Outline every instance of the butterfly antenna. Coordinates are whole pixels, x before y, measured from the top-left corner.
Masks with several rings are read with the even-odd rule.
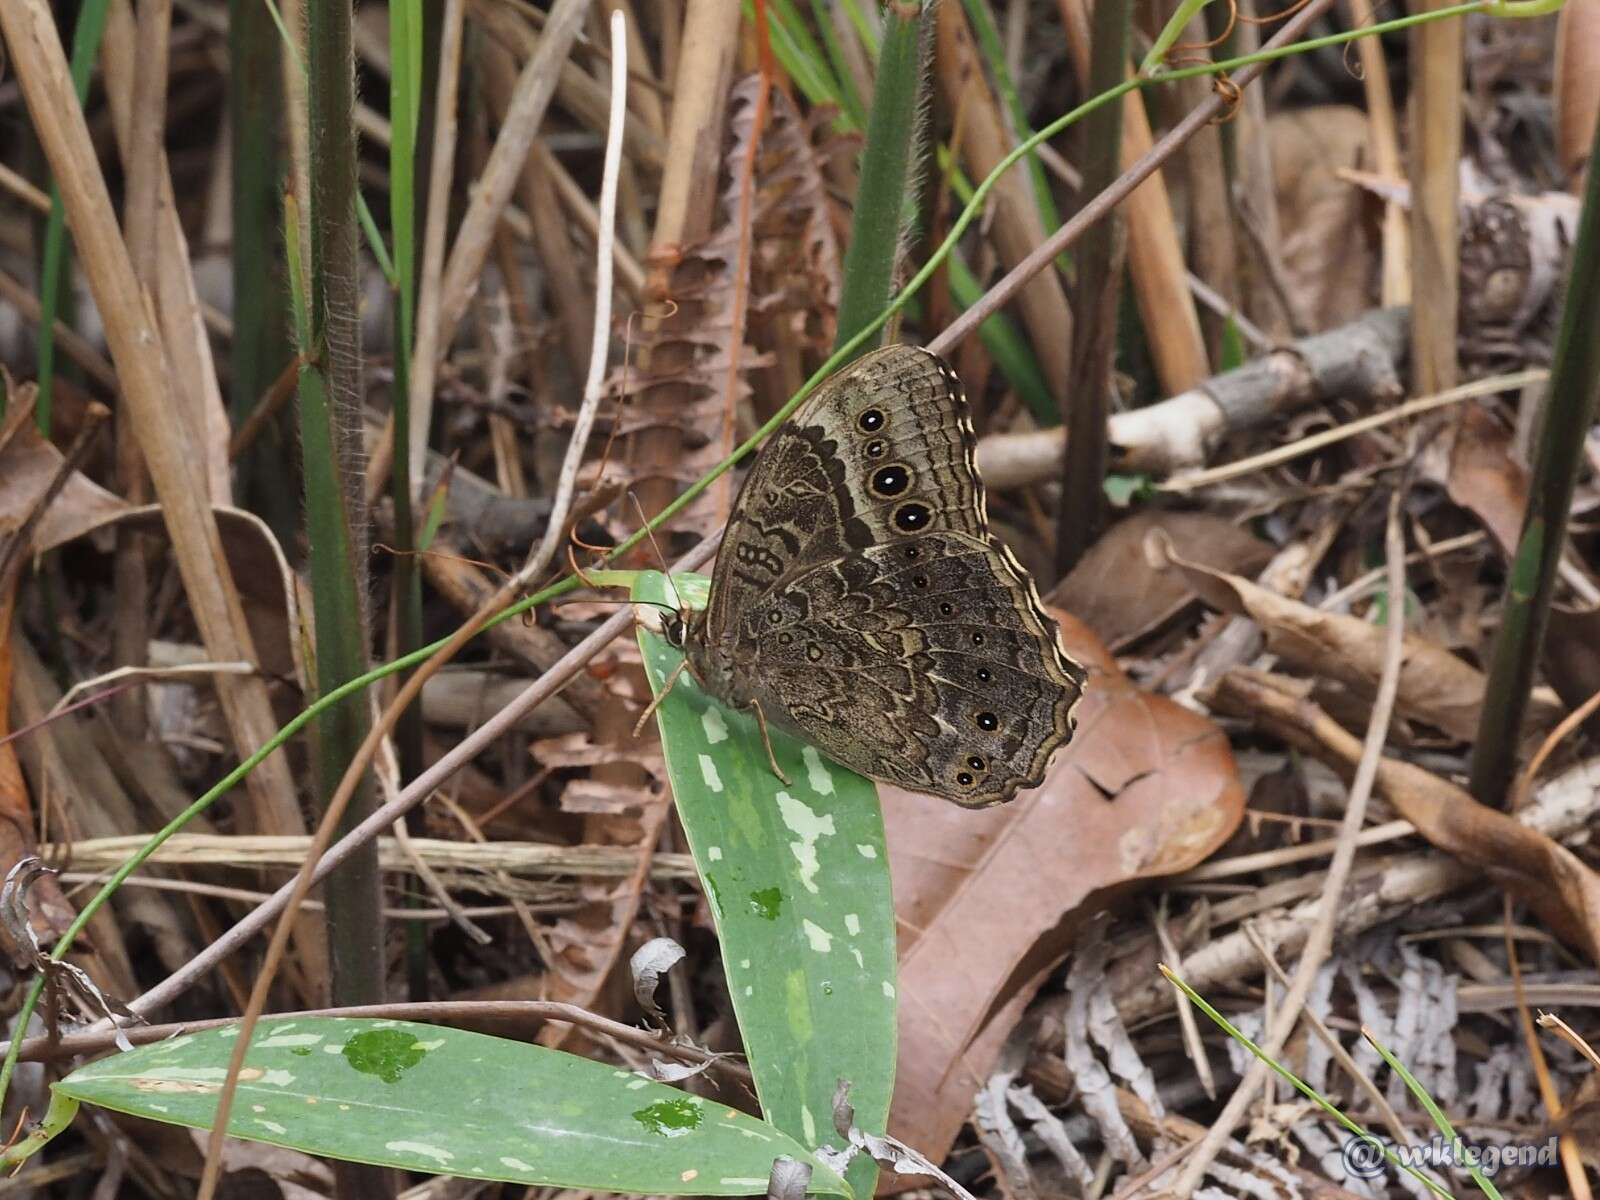
[[[636,494],[630,488],[628,495],[636,510],[643,528],[652,546],[661,565],[661,569],[677,602],[678,611],[683,611],[685,607],[682,595],[678,590],[663,553]]]
[[[633,736],[637,738],[641,734],[644,727],[670,693],[688,664],[688,660],[684,657],[668,676],[661,690],[651,701],[639,718],[633,729]]]

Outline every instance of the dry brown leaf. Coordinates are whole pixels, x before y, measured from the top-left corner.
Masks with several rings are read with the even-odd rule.
[[[1600,964],[1600,876],[1561,844],[1523,824],[1507,813],[1480,803],[1468,793],[1429,772],[1399,759],[1381,759],[1376,783],[1382,795],[1437,848],[1484,871],[1532,905],[1558,935]],[[1327,760],[1349,778],[1361,756],[1361,741],[1304,696],[1294,680],[1239,668],[1220,680],[1214,697],[1221,708],[1250,718],[1275,734]]]
[[[1337,177],[1339,169],[1365,165],[1371,136],[1366,115],[1354,106],[1327,105],[1275,113],[1267,122],[1280,226],[1284,233],[1281,255],[1287,291],[1299,319],[1310,333],[1352,320],[1370,308],[1376,297],[1378,229],[1366,197]]]
[[[1054,760],[1044,785],[1015,804],[974,813],[887,787],[881,788],[901,938],[899,1063],[890,1132],[936,1160],[942,1159],[971,1110],[974,1094],[989,1075],[1000,1045],[1048,970],[1068,948],[1077,924],[1100,908],[1112,888],[1190,868],[1228,838],[1241,819],[1245,797],[1225,734],[1208,720],[1166,699],[1137,691],[1082,622],[1058,612],[1065,646],[1091,670],[1074,739]]]
[[[262,669],[270,675],[297,679],[304,688],[307,677],[299,657],[302,635],[309,643],[310,629],[302,630],[296,577],[274,535],[259,517],[244,510],[215,506],[213,512],[231,575],[240,590],[241,602]],[[161,539],[168,535],[160,505],[132,506],[75,470],[33,527],[32,549],[41,553],[102,529],[125,526]],[[27,517],[64,460],[59,449],[38,434],[31,421],[0,446],[0,541],[14,531]]]
[[[31,418],[35,386],[30,383],[14,389],[12,413],[22,415],[21,423],[0,445],[0,541],[10,536],[27,519],[62,465],[63,457],[55,445],[40,436]],[[32,549],[40,552],[88,532],[128,509],[126,503],[76,470],[40,517],[32,532]]]
[[[1528,500],[1528,471],[1514,458],[1510,433],[1481,403],[1463,405],[1451,448],[1447,489],[1451,499],[1474,514],[1483,524],[1504,555],[1509,555],[1517,544]]]
[[[1182,559],[1159,534],[1152,538],[1152,549],[1167,556],[1208,604],[1227,612],[1251,618],[1262,628],[1271,651],[1314,678],[1336,680],[1368,696],[1375,691],[1384,653],[1384,628],[1354,617],[1322,611],[1267,590],[1249,580]],[[1407,635],[1396,710],[1407,719],[1424,722],[1463,742],[1476,738],[1485,685],[1484,674],[1441,647],[1417,637]],[[1559,707],[1545,696],[1535,696],[1529,710],[1530,729],[1545,729],[1561,716]]]
[[[1066,578],[1057,585],[1048,598],[1089,626],[1111,649],[1117,650],[1169,620],[1197,596],[1178,573],[1153,568],[1144,549],[1145,538],[1153,529],[1162,529],[1195,560],[1218,570],[1253,575],[1271,559],[1272,547],[1232,522],[1212,513],[1145,510],[1121,520],[1101,537]]]

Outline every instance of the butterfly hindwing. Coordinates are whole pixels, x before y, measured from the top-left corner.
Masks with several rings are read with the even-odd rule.
[[[1072,712],[1083,686],[1084,673],[1057,648],[1054,624],[1031,603],[1031,584],[1013,568],[1002,548],[964,534],[934,532],[823,564],[787,583],[771,600],[781,620],[760,627],[752,696],[770,713],[780,703],[786,724],[859,773],[976,807],[1000,802],[1042,781],[1050,755],[1072,732]]]

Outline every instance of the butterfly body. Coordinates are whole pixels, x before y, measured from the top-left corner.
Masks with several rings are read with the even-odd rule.
[[[763,446],[739,493],[715,564],[708,607],[677,626],[690,669],[705,690],[732,707],[755,709],[766,722],[797,734],[842,764],[870,777],[974,807],[998,803],[1041,781],[1052,751],[1069,738],[1086,673],[1066,655],[1026,573],[990,532],[974,459],[976,443],[958,378],[937,356],[917,348],[893,345],[868,355],[829,378]]]

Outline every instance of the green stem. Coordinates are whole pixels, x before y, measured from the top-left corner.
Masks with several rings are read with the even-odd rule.
[[[1163,964],[1159,968],[1164,977],[1231,1038],[1240,1044],[1329,1115],[1349,1132],[1378,1146],[1393,1165],[1409,1173],[1437,1195],[1451,1200],[1450,1194],[1411,1166],[1401,1162],[1392,1149],[1336,1107],[1312,1087],[1265,1052],[1263,1048],[1246,1036],[1191,987]]]
[[[1575,486],[1582,463],[1585,436],[1595,418],[1597,396],[1600,392],[1600,170],[1590,169],[1552,365],[1548,395],[1531,475],[1528,509],[1504,593],[1501,626],[1495,642],[1477,739],[1472,750],[1470,789],[1483,804],[1504,805],[1514,772],[1518,741],[1541,652]],[[1593,154],[1600,154],[1600,125],[1596,126]]]
[[[395,349],[391,409],[394,415],[393,446],[404,447],[410,444],[409,380],[413,340],[416,248],[416,151],[424,62],[421,0],[390,0],[391,96],[390,198],[395,271]],[[413,494],[409,454],[394,455],[390,484],[396,552],[393,560],[392,595],[398,653],[408,653],[422,643],[421,584],[416,554]],[[402,786],[422,771],[424,729],[420,704],[413,703],[398,717],[394,732]],[[406,925],[408,991],[413,1002],[427,999],[429,933],[424,923],[412,921]],[[418,893],[407,891],[408,905]]]
[[[1458,1152],[1462,1146],[1461,1140],[1444,1112],[1413,1074],[1379,1041],[1370,1029],[1362,1028],[1363,1035],[1384,1061],[1400,1078]],[[1490,1200],[1502,1200],[1501,1195],[1473,1160],[1462,1153],[1460,1164],[1466,1167],[1470,1176]]]
[[[315,0],[307,6],[307,58],[311,229],[309,339],[301,344],[303,355],[314,347],[321,358],[301,371],[300,408],[306,495],[306,527],[314,603],[317,688],[324,693],[366,673],[368,665],[366,518],[362,487],[360,302],[351,0]],[[376,843],[364,848],[325,882],[334,1004],[380,1004],[384,994],[383,924]],[[358,697],[328,710],[317,725],[315,764],[320,805],[326,807],[370,727],[369,706]],[[352,796],[338,827],[343,833],[367,817],[376,805],[370,773]]]
[[[50,1093],[50,1102],[45,1115],[26,1135],[0,1152],[0,1170],[10,1175],[58,1134],[70,1125],[80,1106],[80,1101],[52,1087]],[[22,1026],[18,1026],[16,1040],[20,1041]]]

